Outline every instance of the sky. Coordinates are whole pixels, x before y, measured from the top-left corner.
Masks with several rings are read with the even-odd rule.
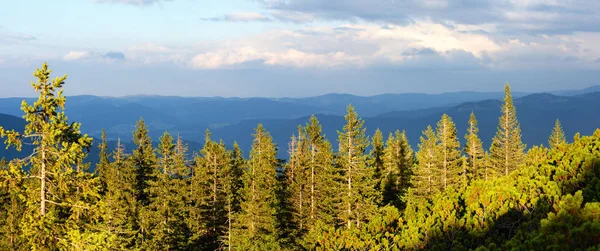
[[[2,1],[0,11],[0,97],[35,96],[29,82],[33,80],[32,72],[46,61],[56,75],[69,74],[64,92],[68,95],[89,94],[107,96],[148,95],[248,97],[302,97],[333,93],[347,93],[366,96],[384,93],[475,91],[502,91],[506,81],[517,91],[541,91],[577,89],[600,84],[600,1],[594,0],[281,0],[67,0],[56,1],[36,0]]]

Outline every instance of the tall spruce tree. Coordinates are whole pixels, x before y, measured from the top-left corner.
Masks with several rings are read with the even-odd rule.
[[[185,221],[185,197],[181,196],[186,189],[185,185],[182,181],[183,177],[187,176],[187,168],[184,166],[178,166],[178,158],[181,158],[183,153],[179,152],[172,136],[166,131],[161,138],[157,151],[158,153],[156,167],[153,179],[148,180],[147,186],[149,204],[142,209],[141,218],[145,219],[142,224],[142,228],[148,231],[148,236],[142,247],[151,250],[179,250],[186,247],[189,232],[186,228]]]
[[[38,99],[31,105],[23,100],[22,109],[27,123],[23,133],[0,127],[0,137],[7,138],[5,142],[6,146],[14,146],[19,152],[24,144],[33,145],[33,152],[27,157],[10,161],[9,168],[16,179],[27,178],[27,182],[18,191],[25,201],[23,220],[21,224],[22,234],[28,248],[34,250],[75,249],[88,249],[92,245],[101,245],[99,236],[103,234],[91,227],[98,198],[99,183],[91,174],[85,170],[83,160],[87,155],[85,151],[91,147],[92,139],[81,133],[79,123],[69,123],[64,111],[66,99],[63,95],[63,87],[67,75],[50,79],[51,71],[45,63],[33,73],[38,81],[30,83],[35,91],[39,93]],[[86,242],[81,241],[87,238],[92,238]],[[20,170],[28,169],[27,173]]]
[[[242,194],[241,212],[238,218],[237,230],[233,240],[236,249],[245,250],[270,250],[279,249],[276,214],[278,202],[276,194],[278,184],[277,175],[278,161],[276,157],[277,149],[269,133],[268,134],[260,123],[256,128],[247,168],[243,178],[244,186]]]
[[[558,146],[566,143],[566,138],[560,122],[558,119],[556,121],[548,142],[551,149],[555,149]]]
[[[524,152],[525,146],[521,141],[521,129],[516,114],[516,110],[513,104],[510,87],[507,82],[505,86],[505,95],[504,102],[501,108],[502,115],[499,119],[499,123],[498,130],[492,141],[490,149],[490,159],[494,168],[500,173],[506,176],[519,165],[523,161],[525,156]]]
[[[137,200],[143,207],[149,204],[149,198],[148,183],[155,180],[157,174],[155,164],[156,166],[156,156],[152,145],[152,141],[148,133],[147,127],[142,118],[137,122],[133,136],[133,142],[136,146],[131,156],[131,160],[136,168],[136,182]]]
[[[220,240],[224,249],[231,250],[233,249],[233,245],[232,238],[233,240],[235,218],[241,211],[241,200],[242,198],[241,193],[244,186],[242,179],[245,170],[247,166],[246,160],[244,159],[242,151],[237,142],[234,142],[233,149],[230,153],[230,159],[229,172],[226,180],[225,181],[225,186],[227,190],[227,202],[226,206],[227,220],[226,222],[227,228],[224,234],[222,235]]]
[[[343,186],[345,191],[341,195],[341,206],[342,210],[338,216],[345,224],[347,228],[355,227],[359,228],[376,210],[376,200],[380,197],[378,191],[374,189],[376,183],[373,177],[374,170],[367,165],[368,160],[365,151],[369,144],[368,138],[365,134],[364,121],[359,117],[353,106],[349,105],[345,117],[346,123],[342,131],[338,131],[338,140],[339,144],[338,159],[338,163],[343,171],[343,178],[344,182]]]
[[[99,157],[99,161],[96,165],[96,167],[95,171],[98,175],[102,186],[102,192],[104,193],[106,189],[107,175],[109,163],[109,159],[108,146],[107,137],[105,129],[102,129],[101,140],[101,141],[98,145],[98,149],[100,150]]]
[[[375,183],[375,189],[379,191],[383,191],[381,187],[383,185],[382,178],[383,173],[385,168],[384,165],[384,152],[385,144],[382,132],[377,128],[371,140],[371,149],[368,161],[369,167],[373,169],[373,179]],[[381,199],[376,202],[381,202]]]
[[[137,228],[136,241],[136,247],[145,248],[147,244],[147,239],[151,238],[151,234],[147,228],[150,224],[149,218],[144,216],[144,211],[150,203],[150,193],[149,189],[150,183],[156,181],[158,173],[156,166],[156,156],[152,145],[152,141],[148,133],[147,127],[141,118],[137,123],[133,135],[133,142],[136,146],[129,160],[135,168],[136,172],[135,180],[136,178],[135,188],[137,203],[136,224]]]
[[[228,231],[228,223],[229,209],[228,198],[231,188],[229,184],[229,176],[231,160],[231,156],[222,142],[220,143],[216,142],[211,139],[211,133],[207,130],[205,136],[205,142],[204,146],[196,160],[195,174],[192,184],[197,190],[195,194],[192,195],[196,209],[193,211],[192,220],[197,222],[192,229],[194,234],[193,239],[196,240],[196,246],[205,250],[214,250],[220,247],[222,243],[221,241]]]
[[[438,190],[444,191],[451,186],[459,183],[462,167],[462,163],[460,145],[458,139],[455,125],[451,118],[447,114],[443,114],[437,125],[437,131],[436,135],[438,139],[438,162],[436,167],[438,179],[434,184],[440,188]]]
[[[418,163],[416,167],[412,181],[413,189],[411,189],[415,196],[424,198],[428,198],[438,191],[439,186],[435,186],[436,174],[436,170],[440,152],[438,148],[438,139],[432,127],[429,125],[420,138],[419,150],[416,155]]]
[[[289,160],[286,166],[286,175],[288,179],[287,183],[289,191],[290,198],[288,199],[291,204],[293,215],[293,222],[297,227],[299,231],[297,235],[303,234],[306,230],[311,210],[311,162],[310,147],[308,139],[303,127],[299,126],[297,135],[292,136],[289,146]]]
[[[472,179],[482,179],[485,175],[485,170],[486,166],[484,162],[485,153],[483,148],[482,143],[478,135],[479,130],[477,125],[477,121],[475,116],[473,112],[471,112],[465,137],[466,141],[464,147],[464,151],[467,157],[466,170],[465,170]]]
[[[404,208],[403,197],[406,196],[408,189],[411,185],[410,183],[413,170],[413,166],[415,162],[414,152],[410,146],[405,132],[397,130],[394,134],[390,133],[386,142],[383,159],[384,165],[384,171],[382,175],[382,183],[381,187],[383,196],[383,205],[390,204],[400,209]]]
[[[317,117],[313,115],[304,128],[310,152],[310,195],[309,193],[310,207],[309,216],[310,228],[314,227],[316,220],[328,224],[333,224],[335,220],[335,211],[338,191],[336,186],[339,180],[339,175],[338,171],[333,163],[334,161],[331,144],[326,138],[322,131],[322,127]]]
[[[102,218],[103,230],[113,235],[117,237],[108,241],[111,249],[133,249],[135,246],[135,237],[138,229],[137,214],[137,209],[139,205],[137,203],[135,186],[136,184],[136,170],[129,158],[125,153],[125,150],[119,138],[116,148],[111,155],[113,161],[103,168],[105,179],[105,191],[103,199]]]

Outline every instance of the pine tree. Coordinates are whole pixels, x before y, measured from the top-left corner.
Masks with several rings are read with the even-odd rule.
[[[554,127],[548,142],[551,149],[555,149],[558,146],[566,143],[566,140],[564,132],[561,125],[560,121],[557,119]]]
[[[473,179],[482,179],[485,175],[485,170],[486,166],[484,162],[484,156],[485,154],[483,148],[482,143],[478,135],[479,130],[477,125],[477,121],[475,116],[472,111],[468,124],[467,133],[465,136],[466,143],[465,141],[464,151],[467,156],[466,170],[463,171],[463,175],[467,174]]]
[[[525,156],[524,152],[525,146],[521,141],[521,130],[517,119],[515,106],[514,107],[509,85],[507,83],[505,87],[505,94],[504,103],[501,109],[502,115],[499,120],[498,130],[492,141],[490,149],[490,158],[493,166],[498,172],[508,177],[509,172],[516,169],[519,164],[523,161]]]
[[[196,215],[192,214],[192,218],[195,219],[197,225],[192,230],[194,234],[193,238],[202,249],[209,250],[217,249],[221,244],[221,240],[226,233],[228,228],[228,197],[231,188],[228,184],[231,160],[230,155],[223,143],[218,143],[211,140],[209,131],[207,130],[205,136],[205,145],[201,151],[201,155],[196,158],[195,174],[192,184],[197,190],[194,197],[196,208]]]
[[[272,138],[268,132],[266,132],[263,126],[259,124],[255,131],[253,144],[247,169],[243,178],[244,186],[242,194],[241,212],[238,219],[237,229],[234,242],[237,249],[265,250],[270,249],[270,250],[279,249],[276,216],[278,203],[276,194],[277,188],[277,175],[278,161],[276,157],[277,149],[273,143]]]
[[[415,196],[420,197],[428,198],[438,191],[438,187],[434,186],[436,177],[434,177],[439,157],[438,142],[439,141],[431,126],[428,126],[420,138],[419,150],[416,155],[418,161],[412,181],[413,186],[412,190]]]
[[[404,207],[403,199],[411,185],[410,183],[412,175],[414,162],[414,153],[409,144],[404,131],[400,132],[398,129],[394,134],[390,133],[385,145],[383,160],[385,168],[382,177],[382,183],[381,187],[383,196],[383,205],[390,204],[400,209]]]
[[[23,175],[17,179],[28,178],[27,182],[23,185],[20,196],[24,196],[25,200],[23,220],[21,225],[23,238],[27,241],[28,248],[35,250],[70,249],[87,249],[97,238],[100,234],[88,226],[93,222],[93,209],[99,196],[98,192],[99,188],[97,180],[93,178],[91,174],[86,172],[83,161],[86,156],[86,150],[91,147],[92,139],[81,133],[79,123],[69,123],[64,112],[66,99],[63,95],[62,89],[67,76],[50,79],[51,72],[45,62],[41,69],[36,69],[34,75],[38,80],[31,83],[36,92],[39,92],[38,100],[31,105],[23,101],[22,108],[27,123],[23,134],[13,130],[9,131],[0,127],[0,137],[7,138],[5,142],[7,146],[14,146],[19,152],[24,144],[31,144],[34,148],[33,153],[25,158],[12,160],[9,165],[12,174]],[[85,247],[80,241],[85,237],[90,238]],[[16,170],[30,167],[27,174]]]
[[[379,197],[378,191],[375,190],[375,180],[373,180],[373,168],[367,167],[367,155],[365,155],[365,151],[369,144],[369,140],[365,134],[364,121],[360,119],[355,111],[353,106],[349,105],[347,111],[345,118],[347,122],[342,131],[338,131],[339,152],[338,163],[343,170],[344,192],[342,195],[342,210],[338,217],[344,222],[347,228],[352,228],[353,225],[360,229],[362,223],[376,211],[376,201]]]

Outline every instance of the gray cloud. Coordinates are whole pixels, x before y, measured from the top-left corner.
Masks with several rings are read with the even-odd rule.
[[[121,52],[106,52],[103,57],[106,58],[116,60],[125,60],[125,54]]]
[[[594,0],[548,1],[465,0],[409,0],[401,1],[379,0],[258,0],[266,7],[279,13],[284,17],[286,12],[293,13],[299,13],[321,19],[352,21],[360,20],[387,23],[405,24],[425,19],[441,23],[450,21],[465,24],[479,24],[492,23],[497,25],[500,32],[511,34],[518,33],[528,33],[561,34],[579,31],[600,31],[600,1]]]

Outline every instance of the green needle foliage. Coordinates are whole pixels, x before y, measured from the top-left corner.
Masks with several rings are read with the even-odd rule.
[[[501,108],[502,115],[499,120],[498,130],[492,141],[490,149],[490,157],[493,167],[498,171],[496,172],[507,177],[511,171],[515,170],[524,158],[525,145],[521,141],[521,131],[519,123],[517,119],[515,106],[514,107],[509,85],[508,82],[505,86],[505,94],[504,103]]]
[[[369,144],[368,138],[365,134],[364,122],[355,111],[353,106],[349,105],[347,111],[345,118],[347,122],[342,131],[338,131],[338,135],[339,149],[337,163],[343,171],[342,181],[343,179],[341,198],[341,204],[339,208],[338,217],[347,228],[360,228],[363,223],[376,211],[376,204],[379,197],[379,192],[375,189],[376,181],[373,177],[374,168],[367,166],[368,156],[364,153]]]
[[[560,122],[558,119],[557,119],[548,142],[549,143],[549,147],[553,149],[560,146],[561,145],[566,143],[566,138]]]

